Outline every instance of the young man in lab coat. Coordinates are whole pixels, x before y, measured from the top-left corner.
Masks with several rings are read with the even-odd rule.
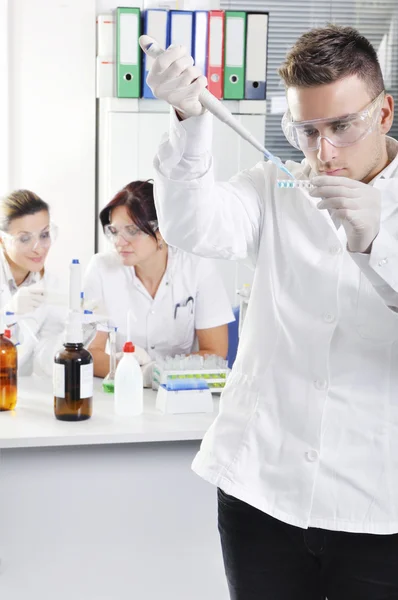
[[[302,163],[287,162],[287,168],[299,179],[312,179],[313,191],[277,189],[276,180],[284,176],[272,163],[262,162],[221,184],[214,181],[211,152],[212,116],[203,110],[197,98],[206,84],[183,47],[170,48],[155,61],[147,80],[155,95],[174,106],[169,134],[156,155],[156,198],[160,229],[168,243],[200,255],[252,261],[255,271],[252,292],[235,365],[222,398],[220,413],[204,440],[192,467],[201,477],[218,486],[219,527],[231,599],[238,600],[371,600],[398,596],[398,143],[387,135],[393,120],[393,98],[386,93],[375,49],[355,29],[332,26],[307,32],[293,47],[279,73],[285,83],[289,110],[284,119],[285,136],[306,155]]]

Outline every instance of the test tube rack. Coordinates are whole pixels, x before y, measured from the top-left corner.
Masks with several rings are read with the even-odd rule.
[[[161,365],[155,364],[153,370],[153,376],[152,389],[157,390],[161,384],[166,384],[168,379],[179,379],[196,378],[205,380],[209,388],[212,393],[219,393],[225,386],[230,369],[223,369],[183,370],[164,370]]]

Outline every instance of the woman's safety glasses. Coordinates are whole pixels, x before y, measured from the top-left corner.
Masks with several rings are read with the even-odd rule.
[[[336,147],[346,147],[355,144],[364,138],[374,130],[377,124],[385,95],[384,90],[362,111],[341,117],[294,122],[289,111],[286,112],[282,119],[282,129],[287,140],[294,147],[304,152],[318,150],[321,139],[325,139],[331,144]]]
[[[141,230],[141,229],[134,225],[126,225],[118,228],[110,224],[104,226],[104,232],[107,238],[111,243],[116,244],[119,235],[123,237],[126,242],[131,242],[135,241],[138,237],[143,236],[147,236],[149,235]],[[149,224],[153,231],[156,231],[158,227],[157,221],[150,221]]]
[[[33,250],[38,246],[42,248],[49,248],[58,236],[58,228],[55,224],[51,223],[50,226],[38,232],[21,232],[17,234],[11,234],[7,232],[0,231],[0,237],[3,238],[11,243],[17,248],[22,251]]]

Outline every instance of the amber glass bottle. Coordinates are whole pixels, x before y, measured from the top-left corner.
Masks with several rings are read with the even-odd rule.
[[[2,334],[0,328],[0,411],[4,411],[13,410],[17,403],[17,348],[13,343],[4,333],[4,328]]]
[[[55,417],[60,420],[69,421],[78,421],[85,420],[91,417],[92,413],[93,377],[93,363],[91,354],[85,349],[81,343],[76,344],[66,343],[63,349],[58,352],[55,357],[54,372],[54,407]]]
[[[54,359],[54,412],[57,419],[65,421],[82,421],[90,418],[92,414],[93,380],[93,362],[91,354],[84,348],[80,337],[80,333],[73,332],[73,326],[68,329],[72,331],[72,335],[67,334],[67,338],[63,348],[56,355]],[[79,325],[76,330],[79,331]]]

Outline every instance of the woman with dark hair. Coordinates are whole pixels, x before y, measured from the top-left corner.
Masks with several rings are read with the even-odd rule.
[[[231,306],[224,288],[212,262],[168,246],[158,229],[152,182],[135,181],[125,186],[100,213],[100,220],[105,234],[112,245],[112,251],[95,255],[87,268],[84,285],[85,297],[89,302],[97,302],[109,317],[109,325],[117,327],[117,350],[121,351],[127,335],[127,313],[132,310],[132,335],[141,364],[150,363],[158,355],[192,354],[197,339],[197,354],[215,354],[226,358],[228,346],[228,323],[234,320]],[[99,330],[90,347],[94,360],[94,374],[103,377],[109,372],[109,357],[106,352],[107,332]]]
[[[52,357],[48,361],[48,347],[52,347],[52,343],[63,330],[63,320],[59,309],[47,305],[47,289],[55,290],[57,286],[57,280],[45,271],[45,262],[51,246],[56,237],[57,229],[50,219],[49,205],[34,193],[28,190],[16,190],[0,200],[0,278],[1,282],[0,297],[1,311],[15,313],[15,323],[10,327],[13,341],[18,346],[18,374],[27,375],[34,370],[49,373],[52,369]]]

